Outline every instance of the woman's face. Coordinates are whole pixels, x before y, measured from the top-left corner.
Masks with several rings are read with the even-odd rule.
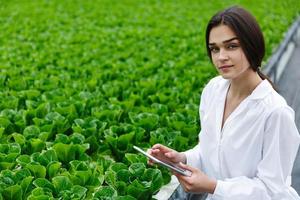
[[[235,34],[228,26],[221,24],[221,25],[214,27],[211,31],[209,35],[209,47],[213,63],[216,67],[221,76],[226,79],[233,79],[241,77],[247,71],[251,70],[250,65],[244,53],[237,37]]]

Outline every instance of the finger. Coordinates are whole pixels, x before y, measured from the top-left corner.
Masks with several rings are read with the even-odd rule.
[[[172,151],[171,151],[169,152],[168,152],[164,154],[165,156],[166,157],[172,159],[170,158],[175,158],[176,156],[176,152]]]
[[[155,156],[153,157],[158,157],[160,153],[160,150],[158,149],[148,149],[147,152],[149,154]]]
[[[172,170],[173,171],[171,171],[173,175],[175,175],[179,182],[181,183],[183,180],[182,179],[182,175],[178,173],[177,172]]]
[[[156,144],[152,146],[152,149],[157,149],[161,148],[162,145],[160,144]]]
[[[157,145],[154,145],[150,150],[149,148],[147,152],[151,155],[157,155],[161,152],[160,148],[155,148],[160,146]],[[157,147],[154,147],[155,146]]]
[[[180,167],[186,170],[193,172],[196,170],[197,170],[197,169],[188,165],[184,164],[181,162],[179,163],[179,167]]]
[[[152,159],[148,158],[147,161],[147,163],[151,165],[155,164],[155,163]]]
[[[151,165],[152,167],[156,162],[155,161],[149,158],[147,160],[147,164]],[[149,155],[153,155],[153,151],[150,149],[148,149],[147,152]]]
[[[151,149],[151,153],[153,154],[157,154],[161,152],[161,150],[159,149]]]
[[[174,151],[174,150],[163,145],[159,144],[155,144],[152,148],[152,150],[158,149],[159,150],[162,152],[167,152]]]
[[[172,170],[172,174],[176,176],[177,178],[181,183],[186,185],[187,183],[187,179],[191,178],[188,176],[186,176],[177,172]]]

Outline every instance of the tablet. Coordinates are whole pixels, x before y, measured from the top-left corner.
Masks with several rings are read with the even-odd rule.
[[[175,164],[167,163],[158,159],[144,151],[140,148],[136,146],[133,146],[133,148],[141,153],[147,157],[152,160],[156,163],[161,165],[162,166],[166,167],[174,171],[175,171],[180,174],[186,176],[191,176],[192,173],[190,171],[180,168],[179,167],[174,165]]]

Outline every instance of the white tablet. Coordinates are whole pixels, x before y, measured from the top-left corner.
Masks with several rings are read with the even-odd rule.
[[[144,151],[140,148],[136,146],[133,146],[133,148],[149,158],[150,159],[154,161],[156,163],[166,167],[177,172],[178,173],[179,173],[185,176],[191,176],[192,173],[190,171],[180,168],[179,167],[174,165],[175,164],[167,163],[158,159]]]

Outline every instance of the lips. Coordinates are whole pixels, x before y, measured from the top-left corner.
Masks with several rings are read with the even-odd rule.
[[[222,69],[224,69],[229,68],[234,66],[232,65],[224,65],[217,68]]]

